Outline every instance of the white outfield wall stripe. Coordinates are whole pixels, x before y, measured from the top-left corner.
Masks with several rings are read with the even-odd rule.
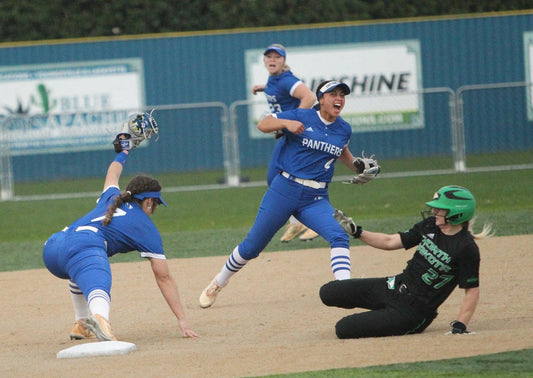
[[[81,192],[79,193],[69,193],[38,195],[14,196],[13,201],[31,201],[52,200],[63,199],[86,198],[98,198],[102,192]],[[405,172],[385,173],[380,173],[376,178],[396,178],[452,174],[457,173],[454,169],[444,169],[440,170],[412,171]],[[209,185],[182,186],[163,188],[162,193],[184,192],[195,191],[228,189],[235,188],[235,186],[224,184],[213,184]],[[518,165],[503,165],[483,167],[466,168],[463,173],[490,172],[513,170],[533,169],[533,164],[520,164]],[[253,182],[244,182],[239,184],[239,187],[255,187],[266,186],[266,181],[255,181]],[[333,179],[334,182],[341,181],[346,181],[354,176],[338,176]]]

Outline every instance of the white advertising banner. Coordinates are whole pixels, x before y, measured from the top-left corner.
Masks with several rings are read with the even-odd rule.
[[[9,142],[11,155],[21,155],[48,152],[79,151],[109,148],[112,138],[120,129],[122,123],[132,111],[143,110],[145,104],[143,68],[142,59],[130,59],[66,63],[26,66],[0,67],[0,122],[4,123],[4,136]]]
[[[389,42],[328,45],[305,47],[287,46],[287,57],[286,61],[294,75],[300,79],[314,92],[321,81],[333,79],[347,84],[353,93],[346,97],[346,104],[341,117],[351,124],[354,132],[376,131],[420,128],[424,127],[422,95],[418,92],[423,88],[421,74],[420,43],[415,39]],[[253,138],[268,137],[256,129],[257,122],[270,111],[263,94],[255,96],[250,92],[254,84],[265,84],[268,78],[268,73],[264,65],[263,58],[264,49],[258,50],[254,49],[245,51],[248,100],[253,101],[248,113],[250,134]]]

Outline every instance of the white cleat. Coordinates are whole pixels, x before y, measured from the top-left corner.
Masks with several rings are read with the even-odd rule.
[[[280,239],[281,242],[289,242],[295,238],[298,235],[305,231],[307,228],[306,226],[300,223],[291,223],[287,226],[286,230]]]
[[[111,326],[108,320],[98,314],[94,314],[96,315],[89,316],[86,321],[87,326],[95,335],[99,341],[117,341],[116,337],[113,335],[112,331]]]
[[[217,296],[220,292],[222,290],[223,286],[218,285],[215,279],[213,279],[211,283],[204,289],[199,298],[199,303],[201,308],[207,308],[211,306],[215,301]]]
[[[308,228],[304,233],[300,235],[299,239],[302,241],[310,241],[314,239],[320,235],[314,231],[313,230]]]

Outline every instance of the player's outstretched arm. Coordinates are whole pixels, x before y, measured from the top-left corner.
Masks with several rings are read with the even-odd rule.
[[[372,246],[372,247],[384,250],[395,250],[403,248],[403,245],[399,234],[388,234],[363,230],[359,239],[360,240],[368,245]]]
[[[154,258],[149,258],[154,276],[164,298],[177,319],[183,336],[193,338],[199,337],[199,335],[190,328],[186,320],[184,311],[179,294],[178,287],[170,273],[166,260]]]
[[[118,153],[115,158],[111,163],[108,168],[106,176],[104,183],[104,190],[110,186],[119,186],[119,180],[125,163],[128,155],[130,151],[123,151]]]
[[[340,210],[335,209],[333,216],[344,230],[348,234],[375,248],[386,250],[394,250],[403,248],[403,246],[400,235],[398,233],[394,234],[388,234],[364,230],[361,226],[356,224],[351,217],[349,217]]]
[[[465,294],[461,303],[459,313],[456,320],[452,324],[456,322],[460,323],[459,327],[452,325],[452,333],[469,333],[466,329],[466,327],[470,321],[474,313],[478,303],[479,299],[479,286],[474,288],[469,288],[465,289]],[[461,324],[465,326],[463,328]]]

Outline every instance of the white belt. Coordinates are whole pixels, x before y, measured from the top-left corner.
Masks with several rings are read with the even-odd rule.
[[[283,171],[281,174],[288,179],[296,182],[304,186],[310,187],[316,189],[326,188],[328,183],[324,182],[319,182],[314,180],[304,179],[298,178],[292,175],[287,172]]]

